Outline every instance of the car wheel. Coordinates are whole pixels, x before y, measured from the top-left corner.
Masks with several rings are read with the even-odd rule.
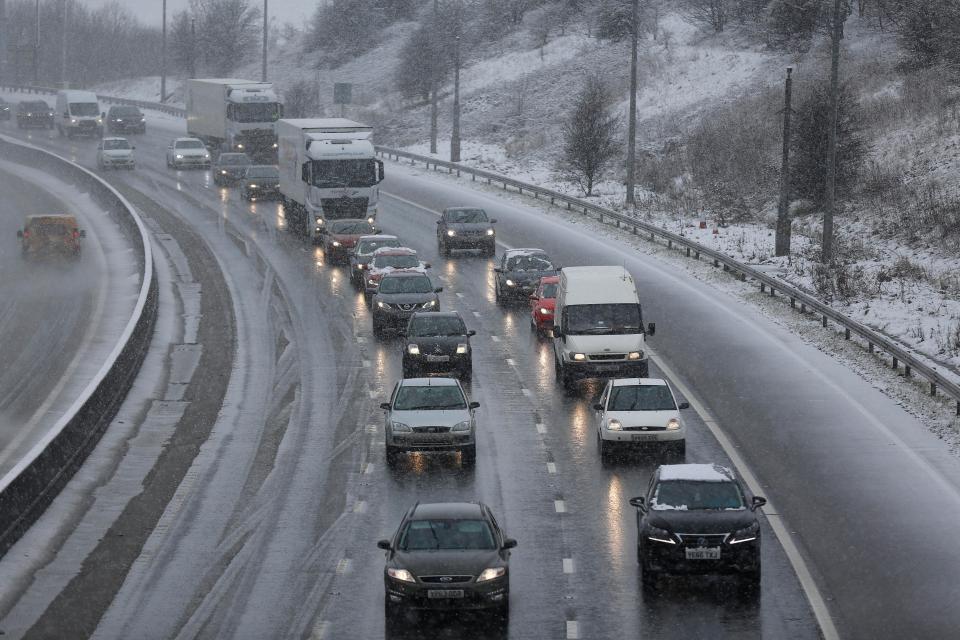
[[[476,444],[464,446],[461,450],[461,463],[464,468],[474,468],[476,461]]]
[[[495,284],[495,302],[499,304],[502,302],[502,298],[500,286],[498,278]]]
[[[640,371],[640,378],[645,378],[649,377],[649,365],[647,360],[641,364]]]
[[[409,378],[413,378],[417,377],[415,370],[411,367],[403,367],[402,372],[402,376],[404,379]]]
[[[745,572],[740,576],[745,589],[753,592],[759,590],[761,583],[761,579],[762,575],[759,557],[757,560],[757,566],[755,569]]]
[[[682,461],[685,457],[685,440],[673,441],[668,446],[668,452],[671,458],[675,461]]]
[[[383,327],[381,322],[374,318],[372,328],[373,333],[375,337],[382,337],[384,333]]]
[[[659,575],[645,566],[641,559],[641,582],[644,595],[653,595],[656,591]]]
[[[463,369],[460,374],[460,381],[469,383],[472,382],[472,365]]]
[[[395,466],[398,461],[401,451],[397,446],[386,445],[386,460],[387,464],[391,467]]]
[[[485,252],[486,256],[491,257],[495,256],[496,251],[495,244],[496,243],[492,243],[487,247]]]
[[[610,459],[612,456],[612,442],[604,440],[598,431],[597,440],[598,450],[601,460],[605,461]]]

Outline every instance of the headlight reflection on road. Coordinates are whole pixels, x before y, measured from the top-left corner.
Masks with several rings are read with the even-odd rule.
[[[625,502],[621,477],[617,474],[610,475],[607,493],[607,506],[604,511],[606,522],[606,539],[608,547],[610,561],[610,566],[615,567],[626,564],[619,560],[627,556],[627,552],[624,548],[624,535],[625,525],[621,522],[623,507]]]

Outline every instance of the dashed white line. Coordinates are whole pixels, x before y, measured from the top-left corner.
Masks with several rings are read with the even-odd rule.
[[[327,636],[328,631],[330,626],[330,622],[324,620],[318,622],[315,626],[311,635],[311,640],[324,640]]]
[[[491,335],[491,340],[494,342],[500,342],[500,338],[499,337],[495,335]]]
[[[342,575],[349,572],[351,568],[352,563],[351,559],[347,558],[342,558],[338,563],[336,569],[336,575]]]
[[[379,395],[379,391],[375,390],[370,390],[369,393],[370,398],[377,398]]]
[[[457,297],[462,299],[464,296],[465,295],[461,292],[455,292],[455,294]]]
[[[362,362],[362,366],[365,368],[367,368],[371,367],[371,361],[369,360],[364,359]]]
[[[574,573],[574,564],[572,558],[563,558],[562,563],[563,573],[570,574]]]
[[[366,343],[367,339],[363,336],[356,336],[356,341],[361,344],[362,344]]]
[[[556,474],[557,472],[556,464],[553,462],[547,462],[546,465],[548,473],[552,474]]]
[[[375,424],[371,424],[366,427],[366,432],[372,434],[376,434],[379,430],[379,425]]]
[[[506,363],[510,366],[516,366],[516,365],[515,361],[511,358],[507,358],[506,361]]]
[[[373,463],[366,463],[364,466],[363,470],[363,474],[367,475],[372,474],[375,466]]]
[[[480,318],[481,316],[480,312],[476,311],[474,311],[472,312],[475,317]]]
[[[533,397],[533,394],[531,390],[527,388],[522,388],[521,391],[526,397],[531,398]]]
[[[366,511],[368,506],[366,501],[358,501],[353,508],[353,513],[361,514]]]
[[[579,631],[579,626],[577,621],[569,620],[566,623],[566,636],[567,640],[577,640],[580,638]]]
[[[544,423],[536,423],[536,429],[538,433],[542,435],[546,433],[546,427]]]
[[[558,513],[566,513],[566,508],[564,500],[554,500],[555,511]]]

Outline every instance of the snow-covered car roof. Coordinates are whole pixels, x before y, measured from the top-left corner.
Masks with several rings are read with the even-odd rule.
[[[621,378],[612,380],[613,386],[666,386],[666,381],[662,379],[648,378]]]
[[[193,142],[199,142],[203,145],[203,141],[198,138],[194,137],[178,137],[173,140],[173,142],[176,146],[177,143],[190,141]]]
[[[358,241],[377,240],[398,240],[398,237],[394,235],[384,234],[372,234],[370,235],[364,235],[360,237]]]
[[[545,250],[537,248],[515,248],[504,251],[504,255],[507,257],[514,257],[526,255],[548,255]]]
[[[109,141],[119,141],[130,142],[127,138],[115,136],[109,136],[107,137],[102,138],[103,143],[104,142]]]
[[[734,480],[734,474],[730,469],[715,463],[691,464],[661,465],[659,469],[660,473],[660,481],[690,481],[713,482],[729,482]]]
[[[416,256],[417,252],[413,249],[406,247],[380,247],[371,254],[374,257],[381,255],[412,255]]]

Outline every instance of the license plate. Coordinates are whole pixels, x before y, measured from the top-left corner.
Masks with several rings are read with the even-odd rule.
[[[449,356],[443,355],[437,356],[439,355],[427,355],[426,358],[427,362],[435,363],[444,362],[449,362]]]
[[[686,559],[691,560],[720,560],[720,547],[696,547],[685,549]]]
[[[597,371],[611,371],[618,370],[621,366],[618,364],[598,364],[594,366]]]
[[[643,434],[631,434],[631,440],[636,442],[640,442],[657,441],[657,435]]]
[[[464,591],[461,589],[432,589],[428,591],[428,598],[433,599],[462,598],[464,597]]]

